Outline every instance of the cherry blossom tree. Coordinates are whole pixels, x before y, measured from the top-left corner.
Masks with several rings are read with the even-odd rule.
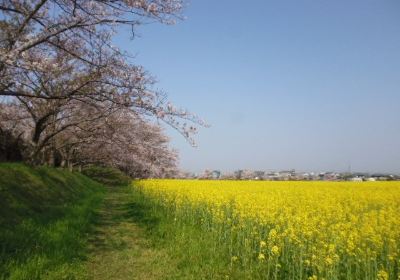
[[[112,52],[119,53],[120,51],[110,43],[110,39],[119,25],[126,25],[131,26],[133,31],[136,26],[146,21],[159,21],[164,23],[171,24],[179,17],[183,5],[182,0],[33,0],[29,1],[19,0],[0,0],[0,10],[4,19],[1,22],[2,32],[1,37],[0,68],[2,72],[8,69],[24,67],[27,62],[24,58],[25,51],[40,49],[50,53],[57,49],[64,51],[88,64],[101,65],[101,62],[93,61],[90,50],[93,46],[100,45]],[[13,80],[8,83],[2,84],[4,90],[12,88]],[[22,94],[12,91],[8,94]]]
[[[0,95],[20,97],[32,99],[58,100],[88,97],[98,100],[109,100],[156,117],[176,127],[180,133],[189,139],[189,135],[195,131],[194,127],[178,121],[176,117],[196,122],[201,122],[198,118],[184,110],[179,110],[167,103],[164,95],[151,89],[154,80],[139,66],[128,63],[130,56],[111,44],[112,38],[120,25],[127,25],[133,28],[145,21],[154,20],[169,24],[179,18],[183,4],[181,0],[139,0],[135,1],[101,0],[44,0],[30,1],[2,0],[0,4],[0,9],[5,19],[1,21],[2,29],[0,36]]]
[[[100,109],[84,103],[79,103],[73,106],[73,113],[69,116],[67,124],[75,124],[62,129],[57,128],[60,124],[55,123],[50,125],[42,132],[45,139],[52,135],[49,141],[39,143],[42,145],[39,151],[34,145],[29,145],[29,153],[24,154],[30,159],[35,151],[35,163],[65,167],[70,169],[93,164],[117,167],[133,177],[172,177],[177,173],[177,152],[169,148],[169,139],[165,136],[161,127],[135,115],[129,110],[117,110],[104,114]],[[14,141],[16,134],[24,143],[31,143],[30,138],[36,127],[28,114],[21,114],[21,104],[0,104],[1,114],[0,113],[1,126],[0,137],[8,136],[7,142]],[[91,120],[87,122],[87,115],[94,116]],[[62,114],[68,114],[65,108]]]
[[[68,165],[73,164],[77,165],[100,164],[105,164],[119,168],[134,177],[157,177],[172,176],[176,172],[177,154],[168,147],[169,141],[160,127],[147,122],[134,116],[129,117],[125,116],[132,113],[129,111],[118,111],[105,118],[99,119],[94,125],[75,127],[72,133],[64,133],[57,138],[56,151],[61,152]]]
[[[154,80],[141,66],[133,64],[130,55],[112,45],[112,38],[120,25],[131,26],[133,36],[137,26],[144,22],[157,21],[168,24],[173,24],[175,20],[181,18],[183,0],[0,0],[0,96],[6,97],[7,102],[2,104],[8,111],[1,118],[0,128],[14,125],[13,133],[20,132],[30,147],[29,160],[35,164],[55,162],[59,158],[69,164],[86,163],[93,161],[99,162],[101,155],[114,165],[127,166],[127,162],[135,162],[136,167],[151,174],[156,174],[174,165],[177,156],[165,146],[167,142],[158,126],[149,123],[155,120],[165,122],[175,128],[193,144],[191,135],[197,131],[193,124],[205,125],[198,117],[172,105],[163,93],[154,90]],[[118,128],[118,133],[113,134],[113,146],[107,126],[111,123]],[[103,153],[91,153],[109,141]],[[143,138],[147,129],[153,137]],[[115,160],[116,154],[120,154],[120,163]],[[128,133],[129,129],[143,133]],[[134,160],[128,156],[136,156]]]

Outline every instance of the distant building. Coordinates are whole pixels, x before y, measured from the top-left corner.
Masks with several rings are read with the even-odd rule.
[[[279,173],[277,172],[268,172],[265,177],[266,180],[278,180],[279,178]]]
[[[292,180],[296,178],[296,173],[294,169],[290,170],[288,170],[280,171],[278,176],[279,176],[279,180]]]
[[[339,173],[329,172],[323,172],[325,173],[321,173],[319,174],[319,178],[320,180],[329,181],[335,181],[340,179],[340,175]]]
[[[309,173],[305,172],[307,173],[298,174],[300,175],[297,176],[299,180],[305,180],[309,181],[312,180],[316,180],[315,174],[313,172]]]
[[[372,173],[371,178],[374,178],[378,181],[386,181],[395,180],[396,178],[394,175],[390,175],[378,173],[374,174],[373,175]]]
[[[350,181],[357,182],[362,182],[363,180],[363,178],[361,177],[354,177],[350,178]]]
[[[254,174],[255,177],[253,178],[256,180],[264,180],[265,172],[263,171],[255,171]]]

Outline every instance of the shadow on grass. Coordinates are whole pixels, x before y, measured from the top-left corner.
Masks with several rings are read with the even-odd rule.
[[[141,203],[133,201],[122,205],[122,206],[125,211],[124,219],[131,219],[136,223],[142,226],[148,230],[150,231],[155,228],[159,225],[161,221],[161,217],[156,217],[152,212],[150,207],[142,203]]]
[[[0,279],[5,279],[9,278],[16,279],[41,279],[44,274],[49,275],[55,275],[49,279],[60,279],[61,276],[71,279],[79,278],[78,276],[84,274],[84,269],[79,265],[87,259],[86,234],[90,229],[92,222],[96,218],[92,216],[92,211],[98,204],[101,199],[101,195],[95,195],[91,197],[84,198],[72,205],[68,206],[46,223],[41,219],[25,219],[19,224],[8,229],[2,228],[0,231],[0,237],[2,248],[0,255]],[[49,212],[55,209],[49,208]]]
[[[78,173],[53,168],[41,167],[33,168],[19,163],[0,163],[0,279],[42,279],[46,274],[49,279],[60,279],[65,276],[69,279],[76,279],[85,272],[80,265],[86,258],[87,232],[96,218],[92,214],[102,200],[104,192],[103,186]]]
[[[147,206],[137,201],[136,195],[132,195],[132,190],[127,186],[125,187],[108,187],[108,194],[101,209],[96,212],[96,217],[93,228],[90,233],[89,241],[91,245],[91,249],[92,253],[125,249],[128,245],[124,240],[127,236],[131,236],[135,233],[131,232],[136,225],[149,232],[156,228],[160,221],[160,219],[151,215],[151,209]]]

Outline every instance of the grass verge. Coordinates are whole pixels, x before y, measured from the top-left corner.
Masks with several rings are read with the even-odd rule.
[[[153,248],[167,252],[168,256],[173,260],[175,265],[170,272],[169,276],[160,279],[253,279],[254,275],[235,266],[230,261],[229,252],[222,249],[220,242],[221,238],[216,231],[205,231],[200,222],[195,220],[191,217],[180,221],[177,221],[174,215],[174,209],[167,209],[141,192],[139,187],[131,186],[131,194],[129,208],[129,215],[134,218],[136,223],[146,230],[147,237],[151,242]]]

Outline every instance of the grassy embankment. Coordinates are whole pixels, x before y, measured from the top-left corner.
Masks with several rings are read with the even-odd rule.
[[[31,168],[21,164],[0,164],[0,279],[79,279],[88,277],[85,262],[89,240],[88,237],[89,231],[96,217],[96,211],[100,206],[105,193],[103,186],[83,175],[78,173],[43,167],[37,168]]]

